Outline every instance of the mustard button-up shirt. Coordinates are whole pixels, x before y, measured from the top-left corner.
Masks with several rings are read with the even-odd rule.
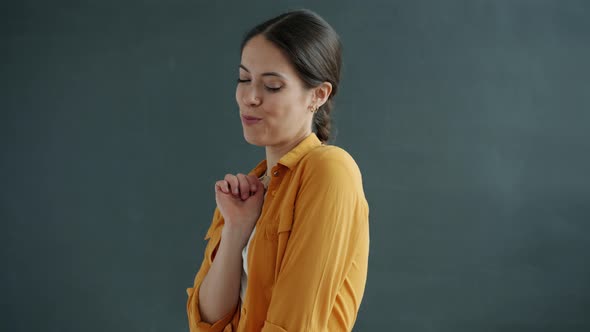
[[[202,264],[195,278],[193,287],[188,289],[187,313],[190,331],[252,331],[279,332],[290,331],[351,331],[362,299],[366,281],[369,250],[369,208],[363,191],[361,174],[357,165],[351,156],[341,148],[322,144],[313,132],[289,152],[282,157],[274,168],[269,172],[272,176],[256,229],[248,250],[249,274],[244,303],[239,303],[233,311],[212,324],[202,321],[199,311],[198,300],[199,288],[211,265],[220,241],[224,220],[218,209],[215,210],[211,225],[205,237],[208,241]],[[262,160],[250,173],[260,177],[266,170],[266,161]]]

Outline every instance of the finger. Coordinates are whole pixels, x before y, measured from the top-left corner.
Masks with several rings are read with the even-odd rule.
[[[240,191],[241,197],[242,200],[246,200],[250,195],[250,184],[247,177],[243,174],[238,172],[237,176],[239,184]]]
[[[239,183],[237,177],[231,174],[226,174],[225,179],[225,181],[227,181],[232,194],[237,197],[239,194]]]
[[[254,175],[251,174],[247,176],[250,184],[250,190],[253,194],[256,193],[256,192],[258,188],[258,182],[260,182],[260,180]]]
[[[259,197],[263,196],[265,191],[264,184],[257,178],[256,177],[257,183],[256,182],[257,187],[256,192],[255,191],[254,196]]]
[[[229,193],[229,184],[224,180],[220,180],[215,183],[215,189],[227,194]]]

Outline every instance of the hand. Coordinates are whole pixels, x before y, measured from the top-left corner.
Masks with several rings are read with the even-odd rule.
[[[240,245],[245,246],[260,215],[264,198],[264,186],[256,176],[250,175],[245,175],[240,173],[236,175],[227,174],[224,179],[216,182],[215,187],[215,195],[217,205],[225,221],[225,225],[222,232],[227,234],[231,233],[236,235]]]

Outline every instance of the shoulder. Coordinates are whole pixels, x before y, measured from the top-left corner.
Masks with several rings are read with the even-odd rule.
[[[352,182],[362,186],[361,181],[362,176],[359,168],[356,162],[353,158],[347,151],[340,147],[331,145],[323,145],[312,150],[301,160],[303,172],[302,176],[305,178],[311,178],[321,183],[345,180],[348,184]]]
[[[346,162],[351,162],[356,164],[354,160],[350,154],[342,148],[337,146],[331,145],[322,145],[313,149],[303,158],[310,162],[321,160],[328,160]]]
[[[328,145],[323,145],[312,150],[304,157],[302,161],[306,167],[312,166],[317,169],[328,170],[333,170],[337,168],[343,168],[351,172],[360,172],[357,164],[351,155],[346,151],[338,146]]]

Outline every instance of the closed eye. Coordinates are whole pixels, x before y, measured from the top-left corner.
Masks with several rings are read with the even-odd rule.
[[[266,90],[270,91],[271,92],[277,92],[283,87],[277,87],[277,88],[265,86]]]
[[[265,86],[265,89],[270,92],[279,92],[277,91],[281,90],[282,86],[280,87],[273,87]],[[252,80],[244,79],[239,79],[238,77],[237,82],[238,83],[246,83],[251,81]]]

